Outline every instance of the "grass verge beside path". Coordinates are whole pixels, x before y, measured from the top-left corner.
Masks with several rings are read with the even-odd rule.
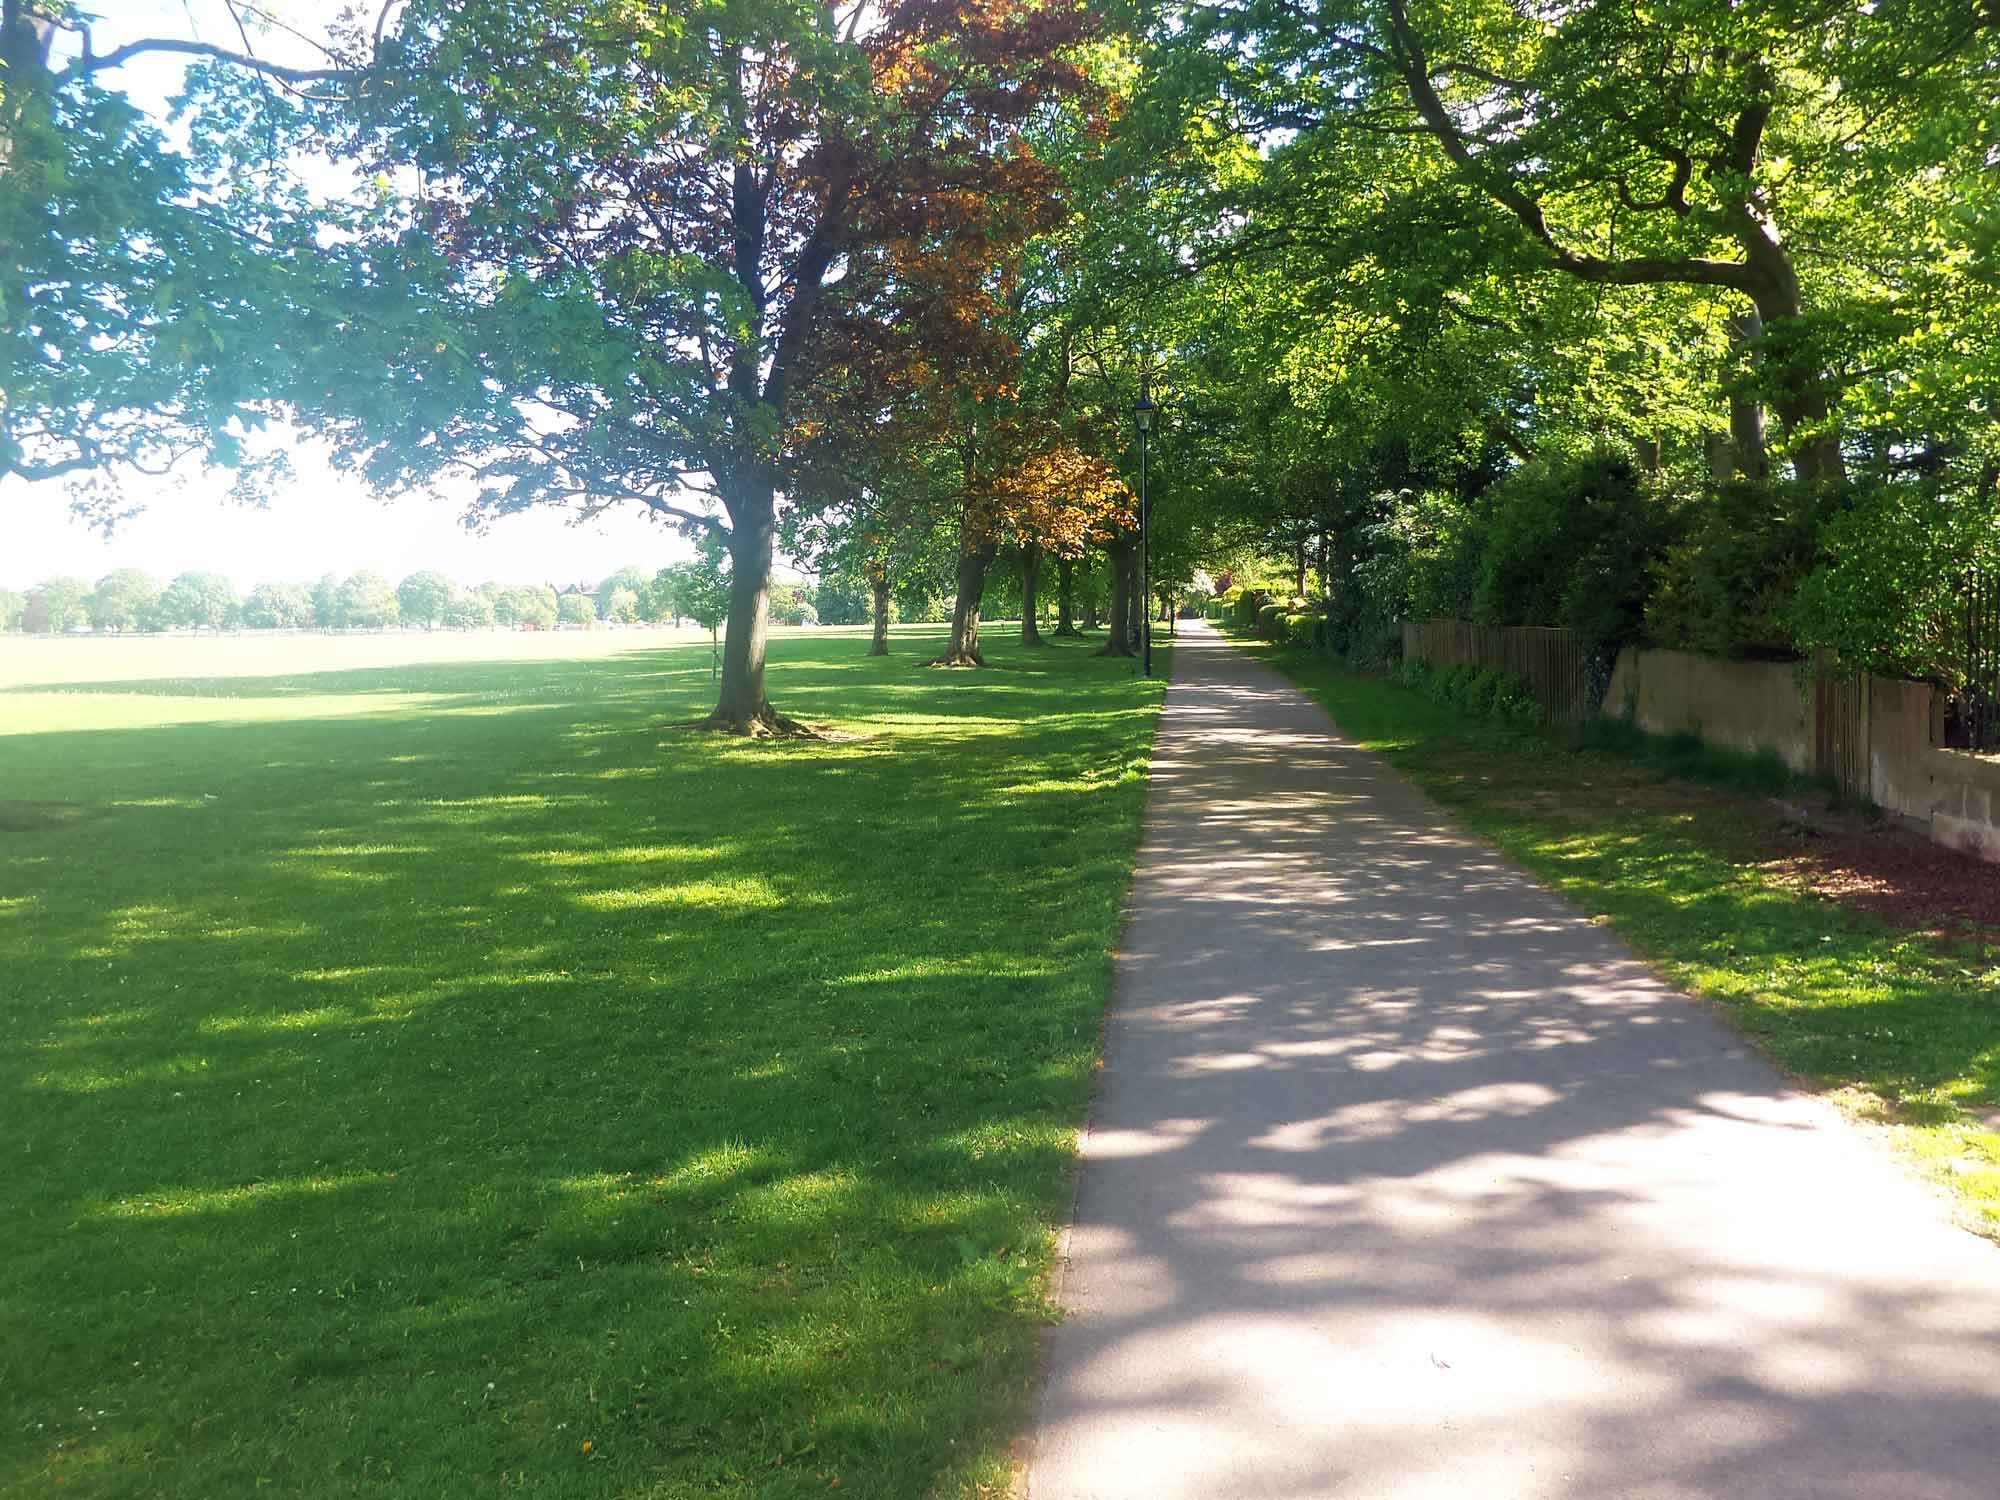
[[[1041,1325],[1052,1228],[1063,1213],[1139,828],[1160,686],[1076,647],[990,647],[994,670],[960,674],[923,667],[941,642],[898,633],[895,657],[869,660],[864,637],[778,639],[770,686],[785,711],[868,736],[834,744],[749,744],[661,728],[708,707],[709,645],[564,661],[429,663],[256,678],[118,679],[1,692],[0,877],[0,1226],[0,1493],[108,1496],[435,1495],[522,1489],[553,1496],[944,1496],[1001,1488]]]
[[[1771,820],[1754,803],[1710,789],[1679,784],[1617,752],[1575,748],[1548,734],[1508,730],[1472,720],[1380,678],[1349,674],[1316,657],[1237,638],[1236,645],[1277,667],[1327,708],[1345,734],[1389,761],[1470,828],[1615,929],[1677,984],[1714,1002],[1784,1070],[1832,1092],[1851,1110],[1892,1130],[1899,1146],[1956,1195],[1973,1225],[2000,1237],[2000,1076],[2000,950],[1915,936],[1790,887],[1771,869],[1758,831]]]

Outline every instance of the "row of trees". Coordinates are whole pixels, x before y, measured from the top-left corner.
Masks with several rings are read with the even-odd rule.
[[[0,589],[0,631],[55,635],[86,628],[99,632],[250,629],[328,630],[538,628],[575,625],[695,620],[704,625],[720,624],[726,587],[709,563],[699,560],[651,572],[635,567],[622,568],[595,587],[485,583],[467,589],[437,571],[419,571],[393,585],[380,573],[364,570],[343,578],[328,573],[313,584],[265,583],[240,596],[228,578],[212,572],[185,572],[164,585],[143,570],[119,569],[92,583],[59,575],[20,593]],[[781,624],[813,624],[817,614],[803,589],[782,583],[774,589],[773,617]]]
[[[1116,545],[1116,576],[1129,588],[1130,501],[1090,402],[1072,399],[1073,362],[1026,273],[1038,239],[1067,223],[1080,165],[1099,153],[1132,52],[1085,0],[815,7],[753,0],[688,27],[618,1],[409,0],[368,25],[336,25],[306,65],[277,64],[244,50],[164,37],[99,48],[82,13],[36,0],[6,0],[2,239],[31,248],[0,284],[14,374],[0,419],[0,472],[80,479],[79,504],[115,516],[119,477],[195,455],[236,468],[246,488],[271,479],[246,438],[279,412],[388,495],[464,484],[483,517],[537,505],[639,504],[711,545],[730,592],[716,727],[757,733],[789,729],[765,698],[762,667],[779,535],[867,575],[881,620],[894,561],[943,536],[955,550],[952,662],[976,664],[984,577],[1004,547],[1039,557],[1075,558],[1095,539]],[[191,54],[183,149],[116,96],[117,69],[137,56]],[[370,188],[346,201],[309,194],[286,168],[313,155],[351,164]]]
[[[1962,596],[1968,576],[2000,564],[2000,179],[1995,178],[2000,31],[1990,7],[1944,0],[1832,6],[1811,0],[1693,0],[1641,9],[1589,1],[1553,12],[1494,1],[1345,0],[1304,12],[1242,0],[1220,0],[1159,29],[1130,127],[1153,144],[1155,171],[1127,201],[1181,261],[1176,294],[1153,298],[1150,323],[1201,400],[1232,413],[1207,472],[1181,476],[1177,502],[1208,510],[1243,558],[1277,560],[1283,592],[1320,597],[1336,649],[1380,660],[1398,618],[1433,614],[1575,627],[1603,651],[1637,640],[1731,655],[1796,656],[1959,681],[1970,649]]]
[[[259,479],[247,431],[280,411],[387,494],[469,485],[475,513],[636,504],[692,535],[728,608],[717,728],[784,731],[763,690],[763,641],[781,543],[884,626],[897,601],[949,584],[952,664],[978,664],[980,614],[997,567],[1033,638],[1050,564],[1063,629],[1099,593],[1111,651],[1126,651],[1138,600],[1131,407],[1142,390],[1159,400],[1149,574],[1163,596],[1209,567],[1276,555],[1320,590],[1357,644],[1411,609],[1586,622],[1598,639],[1653,638],[1948,672],[1955,581],[2000,556],[2000,118],[1991,107],[2000,31],[1987,0],[1681,0],[1640,10],[1599,0],[1548,10],[1501,0],[1338,0],[1304,10],[1249,0],[1117,10],[1066,0],[808,6],[753,0],[687,28],[612,0],[415,0],[329,37],[309,67],[168,39],[94,48],[77,13],[8,0],[0,239],[31,248],[0,284],[10,366],[0,465],[24,476],[84,475],[82,502],[113,513],[115,476],[195,452]],[[191,53],[187,149],[173,149],[110,88],[122,61],[161,48]],[[345,202],[306,194],[284,165],[314,155],[353,164],[371,187]]]

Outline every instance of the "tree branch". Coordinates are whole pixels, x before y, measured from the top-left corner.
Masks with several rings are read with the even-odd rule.
[[[1498,203],[1510,210],[1532,237],[1545,248],[1559,268],[1586,282],[1621,285],[1674,283],[1714,285],[1749,292],[1750,273],[1746,264],[1701,257],[1607,260],[1561,243],[1549,225],[1540,204],[1506,173],[1492,171],[1466,141],[1431,80],[1431,69],[1421,41],[1409,21],[1405,0],[1387,0],[1396,63],[1415,106],[1451,160]],[[1738,123],[1737,140],[1741,145],[1753,106]],[[1760,118],[1748,140],[1753,153],[1763,123]]]
[[[797,361],[802,357],[824,288],[824,278],[837,255],[845,233],[851,171],[844,166],[833,173],[828,183],[826,204],[816,224],[798,253],[796,289],[786,311],[764,394],[767,401],[782,410],[784,398]]]
[[[299,68],[273,63],[250,54],[202,42],[152,37],[128,43],[100,55],[87,49],[64,69],[60,77],[63,82],[119,67],[134,57],[157,53],[168,53],[222,61],[278,80],[296,84],[331,81],[349,81],[361,75],[356,67]]]

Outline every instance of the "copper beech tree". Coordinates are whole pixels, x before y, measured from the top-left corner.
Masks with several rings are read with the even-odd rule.
[[[1113,465],[1087,452],[1062,425],[1049,417],[1016,411],[993,414],[990,410],[977,413],[961,427],[954,455],[958,464],[958,553],[950,640],[937,666],[984,666],[979,636],[980,616],[988,573],[1002,546],[1010,541],[1035,552],[1074,557],[1099,533],[1131,525],[1131,497]],[[1029,617],[1034,609],[1031,584],[1025,601]]]
[[[587,513],[630,503],[724,540],[732,587],[718,698],[706,726],[749,735],[796,731],[764,691],[768,596],[781,497],[807,494],[814,449],[874,420],[899,387],[984,358],[983,311],[996,269],[1051,218],[1060,181],[1027,143],[1033,121],[1092,89],[1076,55],[1098,23],[1083,0],[888,0],[844,5],[772,0],[694,6],[599,0],[409,0],[373,47],[369,72],[334,105],[300,106],[299,141],[366,164],[377,198],[326,243],[346,271],[340,304],[314,336],[317,356],[287,401],[385,493],[461,487],[478,518],[552,504]],[[210,135],[222,135],[251,77],[214,72],[197,104]]]

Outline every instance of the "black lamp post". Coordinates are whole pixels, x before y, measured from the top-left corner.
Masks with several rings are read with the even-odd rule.
[[[1148,473],[1148,438],[1159,408],[1151,398],[1148,381],[1143,376],[1140,396],[1133,409],[1141,456],[1140,528],[1140,553],[1139,560],[1142,651],[1142,672],[1148,677],[1152,676],[1151,618],[1147,548],[1149,524]]]

